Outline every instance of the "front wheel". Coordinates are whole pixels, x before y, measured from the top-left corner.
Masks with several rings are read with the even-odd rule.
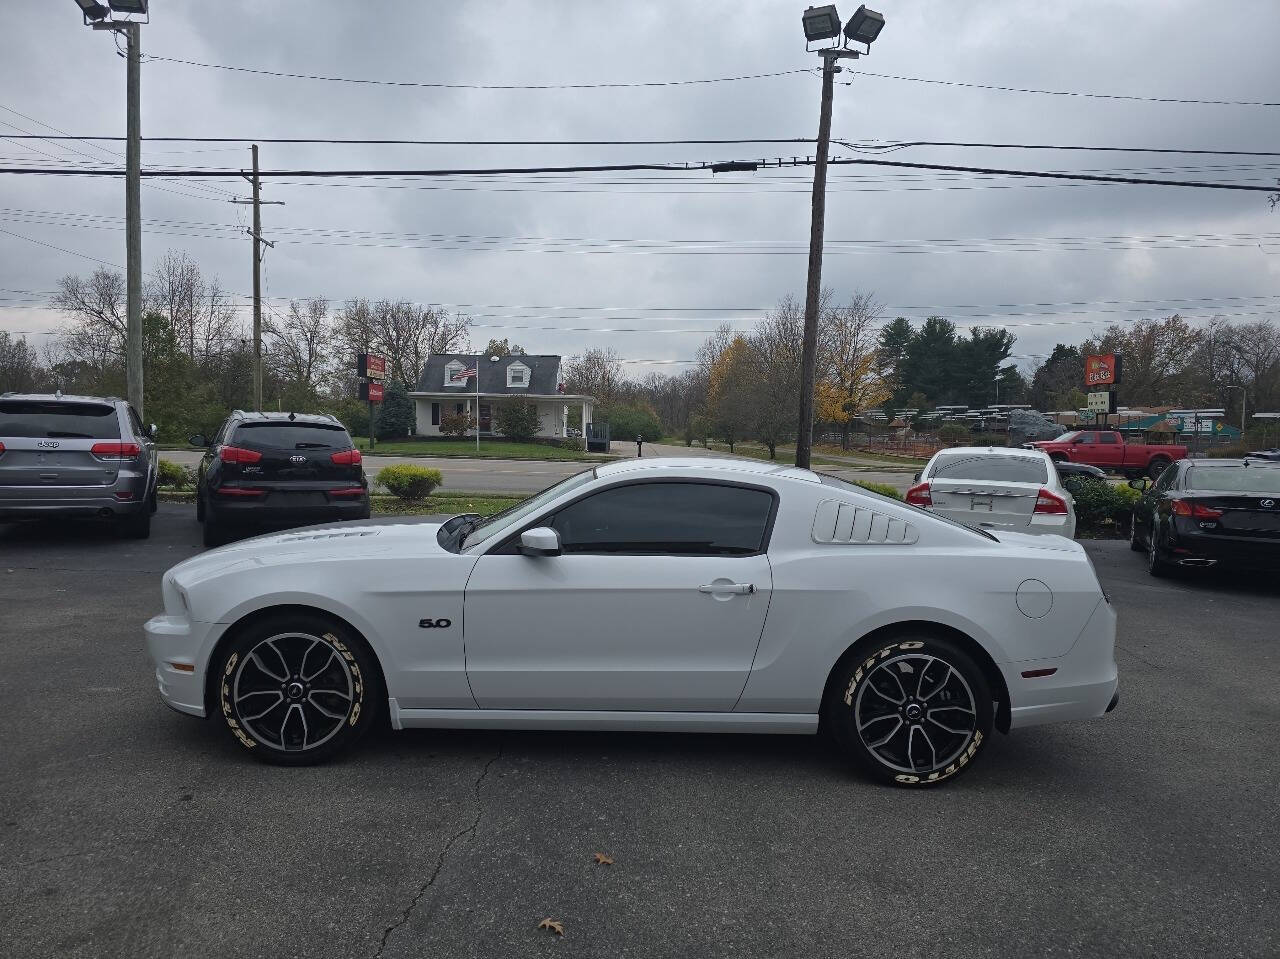
[[[1170,465],[1170,461],[1162,458],[1155,458],[1148,463],[1147,472],[1147,476],[1153,480],[1158,479],[1163,472]]]
[[[968,655],[950,640],[930,637],[898,638],[866,645],[838,674],[826,715],[836,739],[856,765],[880,780],[906,787],[930,787],[949,780],[969,768],[990,737],[994,718],[994,707],[987,678]]]
[[[371,651],[358,634],[320,615],[303,612],[276,615],[246,628],[222,649],[211,666],[217,670],[219,707],[230,734],[258,759],[281,765],[307,765],[323,762],[356,743],[376,720],[378,709],[378,671]]]

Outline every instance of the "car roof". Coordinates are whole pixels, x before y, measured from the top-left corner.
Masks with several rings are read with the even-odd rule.
[[[232,417],[247,422],[287,422],[307,424],[330,425],[342,425],[332,414],[315,414],[284,412],[249,412],[237,410],[232,413]]]
[[[7,392],[0,394],[0,400],[19,401],[52,402],[90,402],[106,404],[114,404],[123,402],[122,398],[111,396],[100,396],[57,394],[44,394]]]
[[[1275,461],[1258,458],[1188,458],[1181,461],[1186,470],[1198,466],[1220,466],[1255,469],[1260,468],[1268,469],[1275,468],[1280,468],[1280,461]]]
[[[741,478],[744,474],[777,478],[793,479],[811,483],[821,483],[820,478],[815,473],[790,465],[766,461],[709,456],[705,457],[661,457],[625,460],[608,463],[597,468],[596,476],[602,478],[631,474],[666,474],[679,477],[682,471],[696,471],[706,473],[722,473]]]
[[[1040,450],[1030,450],[1022,448],[1006,447],[974,447],[949,447],[938,450],[933,456],[956,453],[974,456],[1010,456],[1034,459],[1042,459],[1048,455]]]

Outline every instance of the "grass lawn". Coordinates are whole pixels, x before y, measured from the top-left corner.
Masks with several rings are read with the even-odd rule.
[[[474,439],[448,440],[422,440],[409,438],[391,441],[378,441],[373,451],[376,455],[455,457],[597,462],[607,461],[608,457],[534,443],[523,443],[499,439],[481,439],[478,453]],[[362,451],[369,451],[368,437],[352,436],[356,446]]]
[[[376,494],[371,497],[371,508],[374,515],[419,515],[473,513],[488,515],[502,511],[522,501],[524,496],[497,496],[487,493],[474,493],[462,491],[437,491],[425,499],[412,503],[403,501],[393,496]],[[194,491],[188,490],[160,489],[158,497],[161,502],[188,504],[194,505]]]
[[[849,467],[849,463],[821,455],[824,451],[832,455],[861,459],[883,463],[887,466],[909,467],[915,465],[924,465],[924,461],[901,457],[885,457],[874,454],[865,454],[855,451],[844,453],[837,447],[815,447],[810,462],[815,466]],[[734,454],[769,461],[768,449],[762,445],[750,442],[739,442],[734,445]],[[795,451],[793,446],[778,445],[775,462],[782,464],[794,463]],[[708,443],[708,449],[715,452],[729,452],[728,444],[713,442]]]

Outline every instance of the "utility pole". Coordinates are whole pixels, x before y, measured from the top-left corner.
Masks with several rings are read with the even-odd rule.
[[[823,60],[820,119],[815,158],[815,170],[812,197],[811,231],[808,267],[801,375],[799,415],[795,465],[806,469],[810,467],[813,429],[818,317],[821,294],[821,276],[824,236],[826,180],[831,121],[834,76],[841,68],[836,61],[841,57],[857,57],[856,51],[831,48],[819,52]]]
[[[141,246],[140,179],[140,33],[138,22],[129,22],[121,26],[127,45],[127,125],[126,168],[126,314],[127,393],[129,402],[140,417],[144,417],[143,334],[141,309],[142,289]]]
[[[261,201],[260,196],[260,182],[257,143],[251,147],[252,161],[252,175],[246,177],[252,185],[252,197],[250,201],[232,200],[238,204],[251,204],[253,208],[253,226],[249,233],[253,240],[252,252],[253,258],[252,276],[253,290],[253,339],[252,386],[254,410],[261,413],[263,406],[261,271],[261,264],[263,256],[262,246],[273,247],[275,243],[262,239],[260,206],[265,202],[282,206],[284,201]]]

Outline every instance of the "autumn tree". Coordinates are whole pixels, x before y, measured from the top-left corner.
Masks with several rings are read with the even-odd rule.
[[[816,385],[815,406],[818,421],[840,425],[842,433],[842,445],[848,449],[849,423],[861,414],[884,403],[891,394],[890,382],[885,378],[883,342],[878,329],[883,310],[870,293],[856,293],[847,304],[830,311],[825,340],[829,363],[829,374]]]
[[[753,405],[757,400],[755,386],[756,366],[749,341],[741,335],[736,335],[728,343],[712,363],[709,375],[706,408],[712,431],[729,445],[730,452],[734,451],[735,443],[745,438],[755,419]]]

